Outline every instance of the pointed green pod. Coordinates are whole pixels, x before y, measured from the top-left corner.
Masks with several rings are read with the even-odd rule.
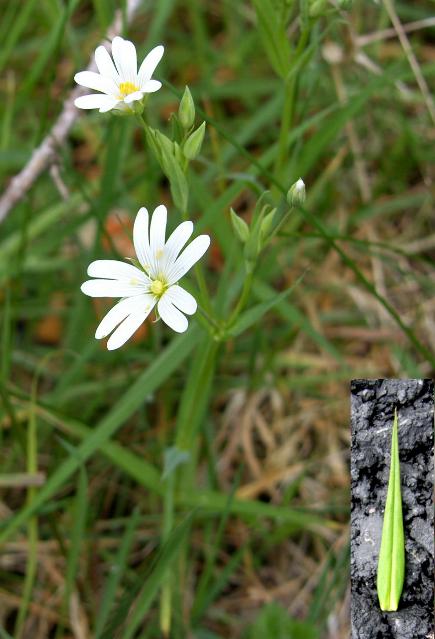
[[[405,551],[402,509],[398,438],[398,425],[397,410],[395,409],[391,446],[391,457],[389,479],[378,565],[377,580],[377,590],[380,607],[382,611],[397,611],[403,587],[405,568]]]

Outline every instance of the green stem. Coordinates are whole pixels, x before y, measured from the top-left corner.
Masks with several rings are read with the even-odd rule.
[[[286,81],[284,85],[284,100],[283,111],[278,142],[278,151],[275,163],[274,172],[275,176],[279,180],[281,176],[287,155],[288,138],[289,132],[293,118],[295,90],[295,82],[293,77],[290,81]]]
[[[21,639],[24,628],[27,612],[32,596],[32,592],[37,570],[38,536],[38,526],[37,517],[33,516],[29,521],[27,526],[28,546],[28,552],[25,581],[22,595],[20,608],[16,620],[14,635],[15,639]],[[37,375],[32,383],[32,390],[27,437],[27,473],[32,474],[37,474],[37,433],[35,409],[36,399]],[[36,491],[36,487],[29,487],[27,495],[27,506],[31,503],[35,497]]]
[[[172,573],[168,570],[163,579],[160,601],[160,625],[163,637],[169,637],[171,628],[172,590]],[[174,477],[172,473],[165,479],[163,521],[161,542],[163,546],[168,539],[173,528],[174,516]]]
[[[294,120],[294,114],[298,83],[298,75],[301,69],[297,70],[295,69],[289,78],[284,80],[284,101],[280,132],[278,142],[278,151],[275,163],[274,172],[275,178],[280,182],[288,153],[288,140],[289,132]],[[296,64],[308,41],[310,31],[306,28],[301,34],[295,52],[294,59]]]
[[[291,207],[284,215],[280,221],[275,227],[270,234],[268,238],[268,242],[269,241],[274,237],[275,237],[282,227],[284,227],[291,215],[295,210],[295,207]]]
[[[219,323],[203,308],[202,308],[199,304],[198,309],[201,314],[206,320],[211,327],[217,331],[221,331],[221,327]]]
[[[233,312],[228,321],[227,326],[231,326],[236,320],[243,309],[249,297],[253,280],[253,273],[251,270],[247,275],[244,281],[242,292],[237,304]]]
[[[207,335],[198,345],[196,353],[178,414],[176,444],[175,444],[178,449],[190,452],[194,442],[196,433],[205,410],[211,382],[214,372],[218,347],[218,342],[212,339]],[[189,464],[184,464],[181,469],[183,469]]]
[[[212,310],[211,306],[211,302],[206,283],[202,266],[199,262],[195,266],[195,274],[197,282],[201,297],[201,301],[207,312],[210,313]]]
[[[203,269],[201,264],[196,264],[195,269],[195,274],[197,281],[201,297],[201,302],[209,312],[212,310],[210,298],[203,273]],[[149,129],[148,124],[146,120],[145,111],[139,116],[137,118],[145,132],[146,137]],[[183,210],[181,216],[182,214],[182,220],[185,221],[189,218],[189,214],[187,210]]]
[[[215,371],[219,343],[207,334],[198,344],[179,408],[176,429],[177,431],[175,445],[177,449],[189,452],[189,460],[176,470],[177,482],[177,499],[182,495],[187,495],[192,493],[197,462],[198,446],[199,442],[198,433],[207,408],[213,378]],[[180,554],[177,569],[178,586],[182,592],[182,585],[186,580],[186,576],[188,549],[187,544]]]

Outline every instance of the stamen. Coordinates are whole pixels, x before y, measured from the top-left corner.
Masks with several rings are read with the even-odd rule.
[[[164,283],[161,280],[157,279],[152,282],[152,283],[150,287],[150,291],[156,296],[160,296],[163,292],[165,287]]]
[[[131,82],[127,81],[128,82],[124,82],[120,83],[119,88],[119,93],[120,93],[119,97],[122,99],[131,94],[139,90],[140,89],[136,85]]]

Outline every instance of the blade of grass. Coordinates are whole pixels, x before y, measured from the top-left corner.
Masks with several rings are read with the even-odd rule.
[[[70,608],[70,602],[74,589],[74,584],[78,571],[81,552],[85,534],[87,511],[87,502],[88,482],[85,468],[82,464],[79,469],[77,492],[75,500],[72,509],[72,524],[70,544],[67,557],[66,566],[65,586],[63,598],[62,611],[59,623],[56,630],[56,639],[60,638],[64,630],[62,620],[67,615],[65,614]]]
[[[15,624],[14,635],[17,639],[21,639],[25,626],[26,617],[32,597],[32,593],[38,568],[38,522],[37,517],[33,516],[28,519],[27,528],[28,551],[26,567],[26,573],[21,602]],[[35,374],[32,384],[31,398],[28,425],[26,450],[27,458],[27,473],[36,475],[38,466],[38,438],[36,412],[35,408],[37,399],[37,391],[38,375]],[[37,493],[35,486],[30,486],[27,493],[26,506],[29,507],[32,503]]]
[[[137,631],[145,620],[145,617],[151,605],[159,592],[161,585],[169,566],[175,562],[179,553],[185,542],[185,538],[187,533],[190,528],[192,520],[192,515],[189,515],[184,521],[175,528],[159,554],[148,577],[142,581],[143,586],[141,591],[134,604],[133,611],[129,614],[126,626],[122,635],[122,639],[132,639]],[[111,627],[108,632],[104,632],[101,639],[108,639],[113,637],[113,630]],[[125,604],[123,606],[125,617],[127,610]]]
[[[184,360],[189,354],[197,340],[198,332],[197,327],[192,327],[188,332],[174,339],[146,371],[142,373],[106,416],[102,419],[80,445],[77,450],[76,455],[70,456],[58,466],[45,485],[30,503],[23,508],[7,522],[0,534],[0,544],[4,543],[17,530],[50,498],[79,467],[83,463],[104,445],[116,432],[130,415],[134,413],[148,395],[161,385]]]
[[[209,513],[214,516],[226,512],[228,508],[231,513],[255,518],[262,517],[286,521],[295,525],[295,531],[305,527],[315,530],[320,530],[325,527],[335,528],[335,522],[328,520],[321,516],[305,510],[279,506],[258,501],[235,499],[228,506],[228,496],[217,491],[202,490],[195,492],[183,493],[176,497],[176,504],[189,508],[198,508],[198,514]],[[160,481],[160,473],[140,457],[116,442],[106,442],[101,443],[100,451],[115,465],[131,477],[140,485],[161,495],[162,486],[150,484],[149,476],[156,477],[156,481]],[[84,425],[65,417],[61,417],[52,410],[39,406],[37,410],[41,416],[76,437],[83,439],[89,438],[92,430]]]
[[[219,593],[221,589],[217,585],[217,583],[210,587],[212,577],[219,551],[223,538],[226,526],[230,513],[230,507],[240,480],[240,471],[236,481],[233,485],[227,501],[228,506],[223,512],[214,539],[209,544],[210,550],[206,555],[205,562],[205,566],[202,572],[196,588],[194,604],[193,602],[191,617],[193,626],[197,624],[204,612],[209,606],[215,595]],[[225,584],[227,579],[220,581],[220,583]],[[213,597],[209,597],[213,592]],[[235,565],[236,568],[239,561]]]
[[[112,607],[115,601],[118,589],[127,566],[128,556],[134,540],[134,535],[140,519],[140,510],[135,510],[130,518],[128,518],[125,532],[123,536],[122,541],[115,559],[112,565],[112,569],[105,584],[101,604],[99,609],[95,628],[94,639],[100,639],[102,635],[104,628],[109,618]]]
[[[26,0],[28,1],[20,4],[20,9],[15,16],[10,28],[7,33],[0,52],[0,74],[5,66],[21,34],[25,28],[30,18],[35,5],[36,5],[36,0]]]

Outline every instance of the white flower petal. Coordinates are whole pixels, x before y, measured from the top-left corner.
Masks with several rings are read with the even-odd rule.
[[[201,235],[194,239],[190,245],[182,252],[167,274],[168,284],[170,285],[176,283],[205,253],[210,244],[210,239],[208,235]]]
[[[144,95],[142,91],[138,91],[131,93],[124,98],[124,102],[128,104],[134,101],[140,100],[143,98],[143,94]]]
[[[76,83],[82,86],[114,96],[117,92],[117,87],[114,81],[97,73],[89,71],[84,71],[75,74],[74,79]]]
[[[109,102],[109,101],[104,105],[100,107],[99,112],[101,113],[105,113],[115,108],[119,103],[118,99],[117,98],[113,98],[113,102]]]
[[[88,265],[87,274],[92,277],[111,279],[124,280],[130,281],[132,279],[136,279],[146,284],[149,280],[143,271],[131,264],[116,260],[97,260]]]
[[[118,327],[113,333],[109,339],[107,345],[107,350],[114,350],[122,346],[136,331],[146,319],[153,308],[154,304],[153,304],[140,311],[128,316]]]
[[[131,284],[126,281],[103,279],[96,279],[94,280],[88,280],[81,285],[82,292],[91,297],[127,297],[141,295],[147,291],[143,283],[135,284]]]
[[[149,80],[141,87],[141,91],[145,93],[152,93],[157,91],[161,88],[162,84],[160,81],[154,80]]]
[[[164,48],[162,45],[158,45],[149,52],[145,58],[141,65],[138,74],[138,78],[139,86],[143,91],[145,85],[151,78],[156,68],[162,57],[164,52]]]
[[[165,241],[165,235],[167,219],[167,210],[164,205],[160,205],[155,210],[152,216],[150,227],[150,244],[151,254],[154,259],[154,263],[162,257],[159,254],[163,249]]]
[[[95,338],[100,339],[105,337],[111,333],[128,315],[143,311],[145,306],[152,304],[154,306],[155,302],[152,296],[144,294],[139,296],[130,297],[123,299],[110,309],[98,326],[95,333]]]
[[[101,45],[96,49],[95,54],[95,60],[98,70],[101,75],[111,79],[116,85],[119,81],[119,77],[113,62],[108,52],[105,47]]]
[[[146,208],[142,206],[137,215],[134,223],[133,236],[133,240],[136,254],[140,263],[148,273],[151,269],[152,263],[153,261],[151,255],[149,241],[149,215]]]
[[[136,49],[133,43],[117,35],[112,42],[112,54],[122,83],[126,81],[136,84],[137,80],[137,60]]]
[[[163,262],[165,266],[165,270],[168,271],[172,266],[186,243],[192,234],[193,230],[193,223],[190,221],[186,221],[178,225],[168,239],[164,247]]]
[[[188,327],[188,319],[174,306],[166,292],[160,299],[158,303],[158,312],[163,321],[176,332],[181,333],[186,331]]]
[[[187,291],[183,288],[177,285],[173,285],[167,289],[164,295],[181,311],[186,314],[191,315],[195,313],[197,309],[197,303],[194,297]]]
[[[102,109],[109,110],[113,108],[117,103],[117,99],[111,96],[103,94],[91,94],[77,98],[74,103],[77,108],[86,109]]]

